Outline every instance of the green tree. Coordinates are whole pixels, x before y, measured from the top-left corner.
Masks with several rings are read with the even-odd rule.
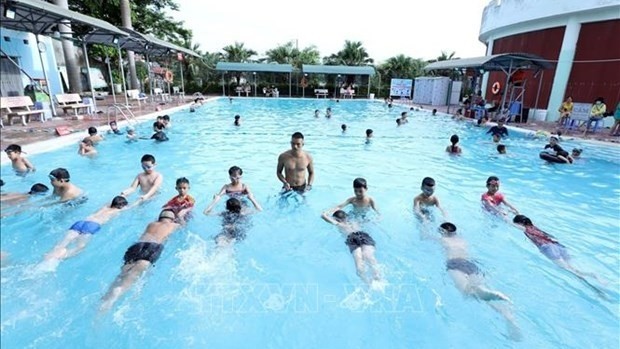
[[[445,69],[443,70],[436,70],[429,73],[436,76],[442,76],[449,77],[453,80],[461,79],[463,74],[458,70]],[[457,59],[460,59],[457,57],[455,57],[455,52],[453,51],[449,53],[445,51],[441,51],[441,55],[435,59],[427,61],[431,63],[442,61]]]
[[[251,57],[257,55],[257,52],[253,50],[245,48],[244,43],[236,42],[235,41],[234,45],[230,45],[226,46],[222,49],[224,51],[223,58],[228,62],[251,62]]]
[[[369,55],[366,50],[363,46],[362,42],[345,40],[344,48],[340,51],[327,57],[324,57],[324,64],[329,65],[339,65],[356,66],[371,65],[374,61]]]

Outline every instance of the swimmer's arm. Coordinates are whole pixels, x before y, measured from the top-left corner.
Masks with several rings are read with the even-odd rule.
[[[286,190],[290,190],[290,185],[287,181],[285,177],[282,173],[284,169],[284,162],[283,155],[280,155],[278,159],[277,172],[277,178],[283,183]]]
[[[219,201],[220,200],[222,195],[224,194],[226,189],[226,185],[224,185],[221,189],[219,193],[215,195],[214,196],[213,200],[211,202],[203,212],[203,214],[208,215],[209,215],[211,211],[214,207]]]
[[[124,190],[120,193],[120,195],[125,197],[133,193],[137,188],[139,184],[139,174],[134,180],[130,186],[130,187]]]
[[[380,215],[380,213],[376,207],[374,199],[370,198],[369,202],[371,207],[376,213]]]
[[[509,222],[512,226],[522,231],[525,231],[525,227],[512,222]]]
[[[258,203],[254,197],[253,193],[251,192],[250,187],[246,185],[246,188],[247,196],[250,201],[253,205],[255,207],[256,211],[262,211],[262,208],[259,203]]]
[[[334,212],[332,211],[324,211],[321,216],[323,220],[324,220],[329,223],[337,226],[339,223],[339,222],[332,218],[331,215]]]
[[[440,203],[439,198],[435,197],[435,204],[442,214],[444,220],[448,220],[448,215],[444,208],[442,207]]]
[[[314,181],[314,167],[313,160],[312,156],[308,155],[309,162],[307,167],[308,175],[308,186],[310,186],[311,187]]]
[[[421,210],[420,205],[421,200],[419,196],[416,196],[414,199],[414,205],[413,209],[414,213],[418,217],[424,221],[426,221],[428,220]]]
[[[504,197],[503,202],[504,204],[514,212],[512,213],[519,214],[519,212],[515,207],[505,200],[505,199]]]
[[[145,201],[151,198],[159,189],[160,188],[163,181],[163,175],[160,174],[155,181],[155,182],[148,192],[140,197],[141,200]]]
[[[343,209],[343,208],[352,203],[352,202],[355,198],[353,197],[348,199],[343,203],[334,207],[334,208],[330,210],[331,213],[335,212],[335,211]]]
[[[36,170],[36,168],[34,166],[28,159],[24,158],[23,159],[24,164],[29,171],[35,172]]]

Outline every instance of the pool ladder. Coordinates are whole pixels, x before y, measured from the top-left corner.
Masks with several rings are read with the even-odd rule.
[[[108,125],[111,120],[111,115],[113,111],[113,117],[115,121],[119,112],[122,116],[128,123],[130,126],[135,120],[135,116],[131,110],[127,105],[116,103],[108,106],[107,113]]]

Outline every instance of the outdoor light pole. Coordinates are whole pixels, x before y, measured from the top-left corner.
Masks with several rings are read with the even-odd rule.
[[[342,75],[338,74],[337,77],[336,85],[334,91],[334,97],[337,98],[338,98],[338,94],[337,94],[339,90],[340,86],[340,82],[341,76]]]
[[[306,86],[302,86],[302,98],[305,98],[305,87],[306,89],[307,84],[307,78],[308,74],[306,73],[304,73],[304,78],[305,84],[303,85],[306,85]]]
[[[257,83],[256,76],[256,72],[253,72],[254,80],[254,94],[256,98],[257,96],[257,86],[256,81]]]
[[[129,106],[128,98],[127,93],[125,81],[124,69],[122,59],[122,54],[120,45],[117,43],[118,52],[119,56],[119,64],[121,72],[122,90],[124,94],[125,98],[126,106]]]

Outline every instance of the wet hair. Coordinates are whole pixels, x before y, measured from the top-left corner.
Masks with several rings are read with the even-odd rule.
[[[526,225],[526,226],[533,225],[532,221],[527,217],[524,215],[516,215],[513,220],[513,223],[519,224]]]
[[[362,188],[367,189],[367,181],[363,178],[356,178],[353,182],[353,188]]]
[[[397,117],[396,122],[398,125],[401,125],[401,120],[402,119],[398,118]]]
[[[11,144],[5,148],[5,152],[8,151],[20,153],[22,152],[21,146],[16,144]]]
[[[599,97],[595,99],[595,103],[599,101],[602,103],[604,103],[604,99],[603,97]]]
[[[459,138],[458,135],[455,134],[451,136],[450,141],[452,144],[451,148],[451,152],[456,152],[457,146],[456,148],[456,144],[459,142]]]
[[[173,220],[173,222],[176,217],[176,215],[173,210],[169,209],[163,209],[160,213],[158,217],[158,221],[159,221],[163,218],[165,218]]]
[[[583,151],[583,149],[579,148],[575,148],[571,151],[580,155]]]
[[[390,103],[388,103],[388,108],[392,108],[392,104]]]
[[[411,106],[409,110],[412,111],[415,109],[412,107]]]
[[[194,101],[194,103],[198,103],[200,100],[200,98],[196,98]]]
[[[168,115],[164,115],[162,118],[163,120],[170,121],[170,116]]]
[[[61,168],[56,168],[50,172],[50,176],[52,176],[59,180],[65,180],[68,182],[70,179],[70,175],[67,169]]]
[[[234,116],[235,121],[236,120],[239,120],[241,116],[237,114],[237,115]]]
[[[294,139],[302,139],[303,141],[304,137],[303,134],[300,132],[296,132],[292,134],[291,138]]]
[[[437,109],[433,109],[432,112],[432,114],[436,114],[437,113]]]
[[[110,207],[113,208],[121,209],[127,205],[128,203],[127,199],[125,197],[121,196],[115,196],[112,201]]]
[[[237,213],[238,215],[241,211],[242,205],[240,200],[236,198],[229,198],[226,202],[226,210],[232,213]]]
[[[319,109],[315,109],[315,113],[319,112]]]
[[[157,116],[156,119],[158,120],[162,120],[163,118],[163,116]]]
[[[94,127],[92,126],[88,128],[88,131],[89,135],[97,134],[97,129]]]
[[[153,155],[149,154],[142,155],[141,162],[150,162],[155,163],[155,157]]]
[[[340,222],[344,221],[347,217],[347,213],[342,210],[336,210],[332,215],[336,220]]]
[[[482,118],[481,118],[477,120],[477,125],[481,125],[482,123]]]
[[[462,115],[462,108],[458,108],[460,109],[456,109],[458,110],[456,111],[457,115]]]
[[[190,184],[189,180],[185,177],[181,177],[176,180],[176,186],[179,186],[181,184],[185,184],[189,185]]]
[[[228,171],[229,175],[233,175],[235,173],[239,173],[237,174],[241,175],[243,174],[243,170],[240,167],[236,166],[231,166]]]
[[[440,225],[440,232],[445,236],[452,236],[456,235],[456,230],[457,230],[456,226],[452,223],[448,222],[445,222]]]
[[[422,181],[422,185],[427,186],[435,186],[435,180],[433,178],[429,177],[425,177]]]
[[[408,114],[406,113],[408,112],[404,111],[402,112],[401,113],[401,117],[405,116]]]
[[[368,136],[373,133],[373,130],[371,129],[367,129],[366,132],[367,137]]]
[[[5,182],[4,181],[0,179],[0,186],[4,186]]]
[[[37,183],[33,185],[28,193],[29,195],[38,194],[44,193],[50,190],[49,189],[46,185],[45,185],[41,183]]]
[[[117,122],[113,120],[114,121],[110,121],[109,124],[110,126],[115,125],[117,125]]]
[[[506,122],[506,118],[504,117],[503,117],[499,119],[498,122],[498,123],[502,122],[500,123],[505,123]]]
[[[501,153],[506,150],[506,146],[502,144],[500,144],[497,146],[497,150],[500,154]]]
[[[488,184],[489,186],[490,182],[495,181],[499,181],[499,178],[496,176],[489,176],[486,182],[487,186]]]
[[[195,108],[194,107],[190,107],[189,111],[192,113],[195,112]]]
[[[90,146],[94,146],[94,142],[93,144],[92,140],[85,138],[86,139],[82,140],[82,144],[83,143]]]
[[[341,127],[341,128],[343,131],[346,130],[347,126],[346,124],[342,124]]]

